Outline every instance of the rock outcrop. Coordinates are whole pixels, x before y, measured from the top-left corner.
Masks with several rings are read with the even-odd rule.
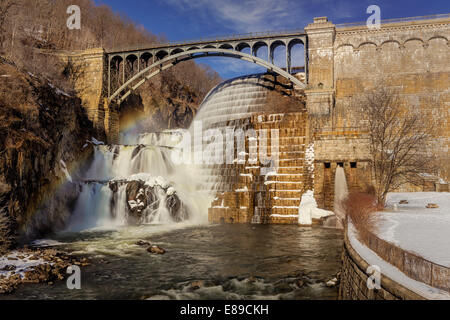
[[[0,106],[1,110],[0,123],[0,216],[3,221],[0,231],[0,248],[7,248],[17,242],[19,236],[33,237],[43,232],[49,232],[62,225],[70,211],[68,209],[78,193],[78,186],[72,182],[69,172],[74,171],[76,162],[89,152],[89,148],[82,149],[84,144],[94,134],[92,124],[87,117],[79,99],[60,90],[50,83],[20,70],[13,65],[2,60],[0,64]]]
[[[189,214],[188,210],[181,201],[174,188],[172,187],[164,181],[157,183],[140,180],[133,180],[129,181],[123,180],[114,180],[109,183],[109,187],[114,194],[113,200],[114,202],[123,200],[118,198],[118,191],[120,186],[126,185],[126,198],[127,222],[130,224],[140,224],[151,219],[155,212],[164,207],[169,212],[172,219],[176,222],[180,222],[189,218]]]

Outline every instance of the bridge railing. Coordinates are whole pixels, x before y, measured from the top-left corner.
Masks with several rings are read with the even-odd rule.
[[[191,44],[193,45],[201,43],[219,42],[228,41],[235,41],[254,38],[273,37],[280,36],[280,37],[292,35],[298,35],[305,34],[304,29],[296,29],[292,30],[266,31],[260,32],[256,32],[237,34],[218,36],[212,37],[208,37],[191,40],[173,41],[162,43],[151,44],[147,46],[120,48],[115,48],[109,52],[130,51],[136,51],[148,49],[154,49],[168,47],[182,46]]]
[[[422,16],[412,17],[399,18],[387,19],[383,19],[380,21],[382,25],[383,24],[397,23],[404,22],[409,22],[425,20],[439,19],[443,19],[450,18],[450,13],[448,14],[439,14]],[[335,27],[338,28],[352,27],[359,26],[365,26],[367,22],[368,21],[364,21],[360,22],[346,23],[336,24]]]
[[[275,36],[282,36],[303,34],[305,33],[304,29],[297,29],[293,30],[269,31],[268,31],[237,34],[221,36],[202,38],[194,40],[179,41],[169,42],[165,45],[182,45],[194,43],[208,42],[225,41],[229,40],[232,41],[245,39],[252,38],[266,37]]]

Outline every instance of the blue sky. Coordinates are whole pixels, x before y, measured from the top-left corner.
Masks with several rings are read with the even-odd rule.
[[[419,16],[443,13],[450,13],[450,1],[446,0],[385,0],[379,1],[369,0],[226,0],[96,0],[96,3],[108,4],[114,11],[124,13],[138,24],[143,26],[154,34],[166,37],[169,41],[198,39],[204,37],[211,37],[261,31],[294,30],[303,29],[307,24],[312,22],[313,17],[326,16],[334,23],[356,22],[368,20],[369,14],[365,13],[368,6],[374,4],[380,6],[382,19]],[[254,64],[230,58],[204,58],[195,61],[209,65],[224,78],[229,78],[250,73],[263,72],[264,70]],[[293,54],[293,64],[300,66],[303,60],[303,54],[301,48],[296,48]],[[282,47],[275,54],[276,65],[284,67]]]

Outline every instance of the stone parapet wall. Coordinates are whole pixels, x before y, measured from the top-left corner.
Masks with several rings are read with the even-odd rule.
[[[342,256],[342,267],[339,292],[339,299],[342,300],[424,300],[425,298],[415,293],[389,278],[384,275],[381,275],[380,289],[368,289],[367,282],[370,276],[366,272],[370,265],[355,251],[351,245],[346,232],[345,231],[344,242],[344,246]]]
[[[436,288],[450,292],[450,268],[437,264],[422,257],[402,249],[380,238],[373,233],[366,230],[362,235],[363,242],[373,251],[384,260],[397,268],[410,278]]]

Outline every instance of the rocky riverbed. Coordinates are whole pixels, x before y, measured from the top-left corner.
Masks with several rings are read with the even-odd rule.
[[[12,293],[19,285],[27,283],[45,283],[52,286],[57,281],[63,280],[67,275],[66,271],[69,266],[76,265],[82,267],[89,266],[88,258],[73,257],[62,251],[50,248],[29,248],[27,247],[12,251],[0,257],[0,294],[5,294]]]

